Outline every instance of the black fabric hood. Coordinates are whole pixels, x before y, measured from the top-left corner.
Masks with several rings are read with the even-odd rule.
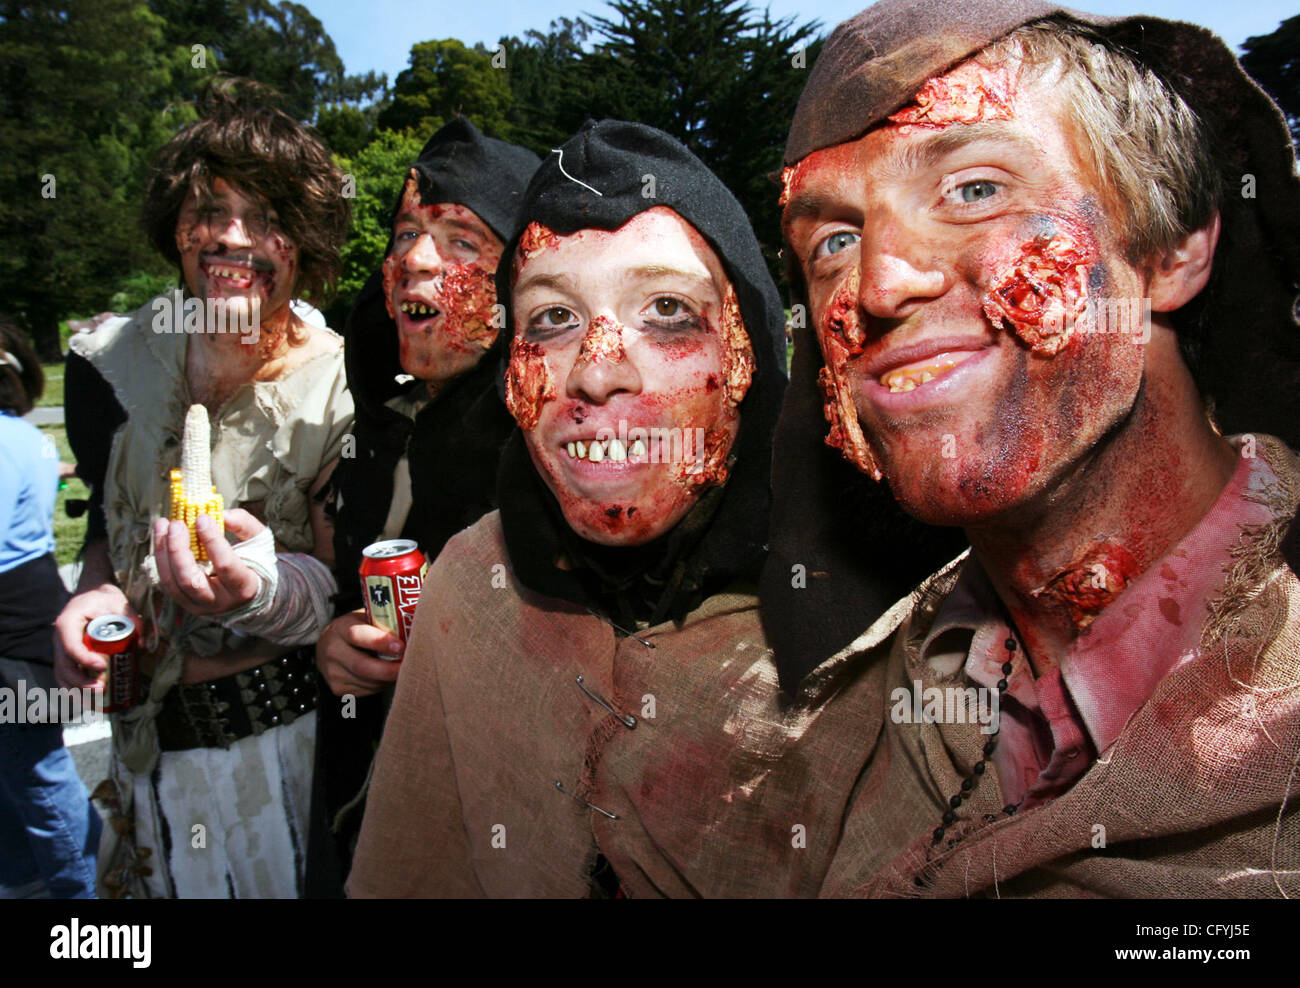
[[[811,71],[789,133],[784,162],[790,167],[814,151],[855,139],[913,99],[920,86],[1024,24],[1050,17],[1065,17],[1089,26],[1156,72],[1203,119],[1218,154],[1224,182],[1223,224],[1211,282],[1198,298],[1174,315],[1175,326],[1192,340],[1192,368],[1225,434],[1260,430],[1300,447],[1300,336],[1295,305],[1300,283],[1300,189],[1289,132],[1279,110],[1247,76],[1225,44],[1202,27],[1149,17],[1105,18],[1033,0],[980,0],[956,5],[943,0],[883,0],[836,27]],[[954,556],[965,542],[958,530],[923,527],[899,510],[886,485],[867,480],[823,442],[827,430],[816,376],[823,362],[810,325],[796,330],[792,383],[776,438],[772,549],[762,586],[765,631],[775,650],[783,688],[793,690],[807,672],[848,643],[916,582]],[[807,589],[792,589],[790,571],[795,563],[808,567]],[[806,303],[799,273],[792,269],[793,301]],[[1242,194],[1246,176],[1254,177],[1253,197]]]
[[[411,166],[417,173],[421,201],[455,203],[470,209],[505,243],[515,233],[515,223],[527,184],[540,159],[527,149],[482,135],[468,119],[456,116],[431,137]],[[395,323],[388,314],[382,289],[382,270],[371,274],[354,304],[345,325],[345,358],[348,381],[359,413],[386,418],[394,414],[382,405],[404,389],[393,380],[401,372]],[[409,173],[405,171],[397,179],[388,225],[391,234],[384,255],[392,248],[391,229]]]
[[[553,566],[561,547],[580,556],[593,572],[605,572],[613,579],[668,569],[684,579],[667,613],[678,619],[699,599],[738,577],[756,578],[766,544],[772,438],[787,380],[783,307],[745,213],[726,186],[674,138],[644,124],[592,120],[541,164],[529,185],[515,236],[503,255],[497,276],[498,298],[507,308],[507,326],[512,327],[510,280],[519,235],[529,223],[537,222],[564,236],[585,228],[615,230],[643,211],[658,207],[670,207],[710,243],[732,282],[756,359],[752,383],[740,406],[740,428],[732,453],[734,459],[727,484],[705,494],[682,522],[651,546],[608,551],[581,541],[568,528],[552,495],[537,475],[518,432],[511,440],[501,466],[498,497],[511,560],[521,580],[535,591],[585,605],[608,603],[592,599],[591,585]],[[502,394],[510,333],[503,331],[496,343]]]

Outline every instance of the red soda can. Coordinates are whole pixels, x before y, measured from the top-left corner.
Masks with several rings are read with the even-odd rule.
[[[104,685],[104,713],[120,713],[132,707],[136,701],[138,684],[137,665],[137,632],[135,620],[125,615],[110,614],[99,616],[89,622],[83,635],[83,644],[89,649],[107,657],[108,667],[98,678]]]
[[[378,541],[364,549],[360,572],[361,585],[369,623],[389,631],[405,643],[409,641],[410,630],[428,566],[428,560],[415,541],[407,539]],[[384,655],[380,657],[396,661],[400,657]]]

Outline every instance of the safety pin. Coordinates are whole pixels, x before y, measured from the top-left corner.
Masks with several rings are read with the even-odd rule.
[[[589,613],[607,623],[616,630],[644,645],[649,648],[656,648],[655,643],[646,640],[638,636],[633,632],[622,627],[603,615],[589,607],[587,609]]]
[[[617,815],[609,812],[577,796],[566,789],[559,780],[556,780],[555,787],[562,793],[589,808],[599,813],[612,820],[620,819]]]
[[[621,714],[600,696],[585,685],[583,676],[581,674],[576,677],[576,681],[582,691],[602,707],[619,719],[621,723],[630,730],[635,729],[638,720],[635,716]]]

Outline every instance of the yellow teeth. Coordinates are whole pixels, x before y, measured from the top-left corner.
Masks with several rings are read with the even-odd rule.
[[[890,393],[902,393],[909,392],[941,375],[957,365],[960,361],[953,361],[941,364],[891,371],[881,379],[881,383],[889,388]]]
[[[440,311],[435,307],[419,302],[406,301],[401,303],[400,308],[403,313],[410,315],[436,315]]]
[[[209,274],[232,280],[249,280],[254,276],[252,272],[242,269],[234,269],[209,266],[207,270]]]
[[[584,459],[594,463],[602,462],[607,459],[612,462],[625,462],[629,457],[637,457],[646,455],[646,444],[640,439],[635,440],[629,445],[625,445],[619,438],[612,438],[604,442],[594,439],[586,442],[574,441],[566,444],[566,451],[571,458]]]

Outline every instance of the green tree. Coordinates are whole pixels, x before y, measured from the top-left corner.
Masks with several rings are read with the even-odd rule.
[[[337,156],[352,157],[368,144],[372,137],[373,123],[362,109],[346,104],[330,104],[318,109],[315,128]]]
[[[493,66],[493,54],[480,45],[470,49],[455,38],[415,43],[409,55],[410,66],[398,75],[391,94],[391,102],[378,116],[377,124],[380,129],[430,134],[457,113],[465,115],[484,133],[507,140],[511,134],[508,116],[511,103],[510,83],[503,65]],[[498,54],[498,63],[505,60]]]
[[[135,271],[165,274],[166,266],[150,251],[138,228],[139,206],[148,157],[192,111],[167,109],[177,53],[164,44],[161,23],[143,0],[48,0],[36,3],[0,3],[0,272],[2,303],[26,324],[43,359],[58,359],[58,321],[70,313],[103,311],[117,287]]]
[[[390,236],[390,215],[409,167],[415,160],[429,135],[379,131],[371,142],[353,157],[339,159],[340,168],[353,179],[355,197],[352,202],[352,225],[349,238],[343,249],[343,272],[338,285],[337,297],[328,314],[332,325],[341,328],[342,320],[368,278],[382,263]]]
[[[594,74],[583,47],[592,29],[581,17],[575,20],[563,17],[551,22],[549,32],[527,31],[523,38],[501,38],[499,44],[505,56],[512,99],[508,116],[512,140],[543,155],[577,130],[587,116],[587,94],[593,90]]]
[[[1241,64],[1283,110],[1295,141],[1300,144],[1300,14],[1282,22],[1275,31],[1267,35],[1250,37],[1242,45]]]
[[[311,122],[321,103],[357,103],[384,89],[387,78],[381,74],[348,75],[332,41],[319,20],[302,4],[264,0],[149,0],[150,8],[163,19],[165,41],[186,50],[188,72],[177,80],[185,95],[192,98],[216,70],[257,80],[278,90],[285,98],[284,110],[298,119]],[[201,51],[193,51],[195,44],[204,46]]]
[[[605,39],[587,60],[594,84],[588,104],[593,116],[614,116],[651,124],[677,137],[720,177],[746,209],[774,277],[784,277],[777,255],[781,245],[777,187],[767,176],[779,170],[788,126],[809,71],[821,47],[817,21],[797,26],[793,18],[774,20],[739,0],[612,0],[619,19],[595,18],[594,25]]]

